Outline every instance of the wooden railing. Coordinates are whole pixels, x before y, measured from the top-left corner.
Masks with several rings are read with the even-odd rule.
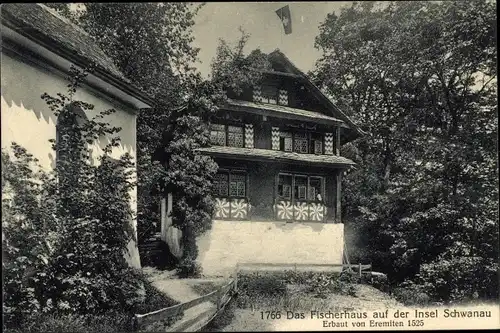
[[[361,263],[357,264],[315,264],[293,263],[238,263],[236,267],[236,277],[238,272],[247,268],[258,268],[262,269],[267,268],[283,269],[296,270],[294,271],[302,270],[319,269],[323,268],[325,271],[335,269],[341,269],[346,268],[357,271],[360,276],[362,275],[363,271],[371,270],[372,266],[371,264],[362,265]]]
[[[160,321],[167,321],[178,316],[187,310],[205,302],[211,302],[215,305],[213,313],[208,317],[203,313],[198,316],[189,320],[190,324],[194,325],[200,329],[204,327],[223,310],[226,305],[231,299],[238,289],[238,274],[246,268],[273,268],[297,270],[307,270],[313,268],[319,268],[323,267],[327,269],[338,268],[344,268],[355,269],[361,277],[363,271],[371,269],[372,265],[318,264],[304,264],[294,263],[290,264],[278,263],[237,263],[233,277],[229,283],[208,294],[186,302],[144,314],[136,314],[134,317],[134,327],[137,332],[143,330],[148,326]],[[166,332],[171,331],[167,327]]]
[[[176,317],[185,311],[205,302],[212,302],[217,306],[213,316],[208,319],[206,323],[199,323],[200,327],[204,326],[228,303],[232,296],[236,291],[237,285],[234,279],[226,285],[208,294],[189,301],[148,313],[144,314],[136,314],[134,317],[134,327],[135,331],[141,331],[146,327],[159,321],[166,321]]]

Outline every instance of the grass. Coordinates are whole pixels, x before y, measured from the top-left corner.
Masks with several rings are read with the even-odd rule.
[[[208,282],[202,282],[192,285],[191,287],[195,292],[201,296],[206,295],[216,290],[222,286],[221,284],[218,284],[214,282],[206,281]]]
[[[293,311],[304,310],[318,310],[326,308],[330,304],[328,297],[333,294],[341,294],[354,296],[355,292],[352,281],[344,276],[340,277],[338,273],[303,272],[287,271],[282,272],[258,272],[243,274],[238,278],[239,292],[236,302],[239,308],[247,309],[262,308],[276,308]]]
[[[203,332],[214,332],[221,331],[225,327],[231,323],[235,315],[236,303],[233,298],[225,307],[223,311],[218,314],[210,323],[201,330]]]

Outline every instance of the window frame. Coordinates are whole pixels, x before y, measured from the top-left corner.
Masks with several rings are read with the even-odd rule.
[[[274,105],[289,106],[289,90],[284,87],[280,85],[264,84],[256,85],[260,91],[261,104],[262,103]],[[285,90],[286,94],[287,100],[286,104],[280,103],[280,92]],[[252,92],[252,101],[256,102],[255,101],[254,92]],[[270,89],[273,92],[269,93]],[[273,102],[270,101],[272,97]],[[256,88],[254,85],[254,91]]]
[[[293,173],[285,172],[278,172],[276,188],[276,198],[282,200],[288,200],[294,203],[296,202],[319,203],[326,204],[326,178],[324,175],[312,174]],[[279,186],[280,176],[291,177],[291,188],[290,195],[291,196],[287,197],[280,195]],[[300,199],[296,193],[296,177],[306,178],[305,193],[305,199]],[[316,191],[315,196],[312,200],[310,196],[311,188],[311,179],[316,179],[320,180],[320,190],[321,200],[317,199],[317,193]],[[298,187],[297,190],[298,193]]]
[[[280,130],[280,139],[279,150],[286,152],[292,152],[300,154],[307,154],[324,155],[324,133],[318,132],[304,131]],[[297,147],[297,140],[306,140],[306,152],[299,151]],[[291,150],[285,150],[286,145],[284,141],[291,138],[292,144]],[[316,149],[316,143],[320,143],[320,149]],[[303,138],[299,138],[298,135],[304,136]]]
[[[227,175],[227,190],[225,195],[220,195],[220,192],[218,191],[218,187],[214,182],[214,196],[219,198],[238,199],[248,199],[248,174],[246,170],[234,169],[235,170],[227,169],[219,169],[216,175],[223,174]],[[235,175],[240,175],[244,177],[242,181],[236,181],[236,189],[237,195],[231,195],[231,184],[232,180],[231,177]],[[242,183],[244,191],[243,195],[238,195],[238,188]],[[214,181],[215,183],[215,178]]]
[[[245,146],[245,126],[241,124],[223,124],[213,123],[211,124],[210,125],[210,144],[213,146],[223,146],[227,147],[244,148]],[[229,145],[229,134],[240,134],[239,132],[233,131],[230,130],[231,127],[241,129],[241,142],[241,146],[231,145]],[[221,145],[212,141],[212,132],[219,132],[224,133],[224,145]],[[212,125],[220,126],[224,126],[224,131],[220,129],[214,129],[213,130]]]

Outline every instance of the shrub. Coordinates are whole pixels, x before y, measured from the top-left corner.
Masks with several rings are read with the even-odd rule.
[[[93,105],[73,100],[75,92],[85,73],[73,69],[68,95],[58,94],[56,98],[45,94],[41,97],[58,118],[58,139],[51,141],[57,157],[56,168],[48,173],[41,172],[34,157],[16,143],[12,144],[12,157],[2,151],[2,197],[8,200],[2,200],[2,223],[4,231],[2,242],[4,277],[4,323],[7,327],[18,325],[30,316],[49,313],[72,314],[101,314],[113,309],[126,311],[142,300],[138,291],[142,286],[133,270],[129,268],[124,258],[128,243],[134,236],[130,221],[133,217],[130,205],[130,193],[134,185],[131,172],[134,166],[130,156],[126,154],[117,160],[110,158],[111,150],[119,145],[119,138],[113,136],[121,130],[102,121],[105,116],[112,114],[114,110],[103,111],[90,120],[83,123],[78,120],[79,115],[75,110],[92,110]],[[98,158],[98,165],[93,164],[89,145],[98,138],[112,137],[104,148],[104,154]]]
[[[275,274],[263,273],[259,273],[257,272],[246,275],[242,275],[240,279],[239,277],[238,283],[241,288],[247,295],[256,294],[267,296],[273,296],[284,295],[286,292],[286,284],[285,280],[281,277]]]
[[[396,286],[392,291],[392,295],[400,302],[407,306],[425,306],[431,304],[431,299],[426,292],[426,288],[422,285],[416,284],[410,281],[406,281]]]
[[[475,257],[459,256],[461,257],[448,258],[442,257],[428,264],[422,265],[420,271],[419,280],[432,298],[438,301],[448,302],[467,301],[477,299],[497,299],[499,282],[498,279],[498,263],[493,260],[479,257]]]

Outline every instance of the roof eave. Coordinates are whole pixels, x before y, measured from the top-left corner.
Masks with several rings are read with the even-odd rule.
[[[345,128],[349,128],[343,121],[336,119],[331,119],[317,118],[310,116],[277,111],[268,108],[264,105],[257,107],[251,106],[247,106],[235,104],[230,101],[223,105],[221,109],[229,111],[244,112],[256,114],[261,115],[265,115],[278,118],[283,118],[296,120],[303,121],[308,121],[316,123],[325,124],[344,127]]]
[[[244,160],[264,162],[268,162],[287,163],[291,164],[312,165],[324,167],[335,168],[348,169],[355,166],[357,164],[353,162],[346,163],[336,162],[307,161],[277,157],[262,156],[250,155],[242,153],[240,154],[227,152],[213,151],[201,148],[199,148],[195,150],[205,155],[211,156],[215,158],[222,158]]]
[[[10,16],[7,12],[3,11],[1,16],[2,20],[2,25],[6,26],[20,35],[64,58],[82,68],[88,67],[91,63],[88,59],[70,50],[48,37],[40,33],[29,33],[24,29],[19,28],[19,20]],[[154,106],[154,99],[149,96],[133,85],[116,76],[100,67],[95,67],[93,73],[95,75],[104,81],[112,85],[147,105],[145,108]]]

